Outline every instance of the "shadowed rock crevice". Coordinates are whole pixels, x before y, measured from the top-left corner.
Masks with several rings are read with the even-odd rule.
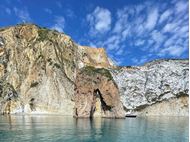
[[[99,98],[101,103],[101,107],[103,111],[111,111],[111,106],[108,106],[104,100],[101,93],[99,89],[95,89],[97,90],[94,90],[94,94],[95,94],[97,98]]]
[[[36,110],[35,107],[35,99],[33,98],[32,97],[29,103],[31,111],[35,111]]]
[[[111,111],[112,107],[107,105],[105,101],[104,102],[104,98],[103,98],[101,93],[99,89],[95,89],[93,93],[94,97],[93,96],[93,101],[90,112],[90,116],[91,118],[94,117],[94,113],[97,111],[99,111],[97,107],[96,109],[97,105],[97,103],[101,103],[98,105],[100,105],[99,108],[101,111],[101,112],[105,113],[107,111]],[[99,102],[98,101],[99,99]]]
[[[0,112],[2,114],[10,114],[11,109],[12,105],[14,105],[16,102],[18,98],[18,95],[13,86],[9,83],[5,81],[0,81],[0,109],[1,107]]]

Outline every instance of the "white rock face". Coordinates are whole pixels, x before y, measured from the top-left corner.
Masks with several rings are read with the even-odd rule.
[[[119,88],[120,92],[121,99],[123,103],[127,110],[131,109],[136,111],[145,113],[143,109],[152,106],[159,102],[164,101],[170,100],[172,98],[178,98],[182,96],[188,96],[189,88],[189,60],[158,60],[145,64],[144,66],[134,67],[125,67],[111,71],[115,81]],[[178,108],[178,113],[168,113],[168,115],[175,115],[180,114],[180,109],[177,107],[174,108]],[[184,113],[184,109],[182,107],[181,111],[183,111],[183,115],[188,115],[188,108]],[[157,115],[156,111],[150,115]],[[157,112],[161,115],[163,112]],[[175,104],[180,107],[179,103]],[[175,109],[169,111],[177,111]],[[185,104],[186,108],[189,107]],[[187,99],[189,97],[184,97]],[[163,103],[163,105],[165,104],[167,103]]]
[[[164,101],[158,102],[141,110],[139,114],[142,115],[152,115],[163,116],[167,115],[168,116],[188,116],[188,105],[189,101],[188,96],[185,96],[177,98],[172,98]]]

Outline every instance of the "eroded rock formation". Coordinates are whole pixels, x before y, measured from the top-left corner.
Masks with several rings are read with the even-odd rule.
[[[188,116],[189,104],[188,105],[189,91],[189,60],[157,60],[146,64],[144,66],[128,67],[118,68],[111,71],[112,74],[119,88],[121,99],[127,111],[132,110],[136,111],[140,115],[169,115],[184,116]]]
[[[90,48],[86,46],[79,46],[79,47],[83,52],[82,59],[85,65],[90,66],[101,67],[99,68],[103,67],[105,68],[112,67],[112,65],[111,65],[104,49],[105,48]]]
[[[110,73],[107,69],[99,68],[99,69],[92,67],[87,66],[87,67],[82,68],[77,74],[76,81],[76,85],[74,99],[75,105],[74,112],[76,117],[93,117],[95,116],[119,118],[125,117],[125,113],[123,109],[123,106],[120,101],[119,92],[118,88],[113,79]]]
[[[74,90],[77,70],[88,65],[99,67],[111,66],[103,49],[91,49],[87,47],[78,46],[77,44],[72,41],[70,37],[62,33],[56,31],[52,31],[45,28],[41,28],[35,25],[29,24],[24,25],[19,25],[12,27],[5,28],[0,30],[0,81],[4,84],[8,83],[17,95],[15,95],[8,100],[4,97],[9,95],[10,93],[0,95],[0,109],[2,113],[57,113],[67,115],[73,115],[74,102],[72,100],[74,96]],[[0,86],[0,89],[4,89],[4,86]]]
[[[40,28],[34,25],[18,25],[18,26],[2,29],[1,28],[0,35],[2,42],[0,49],[1,49],[0,59],[1,67],[0,73],[2,82],[6,81],[14,88],[18,95],[17,99],[18,105],[14,105],[11,103],[9,111],[11,113],[57,113],[68,114],[72,115],[73,106],[74,104],[70,99],[74,92],[74,82],[77,63],[75,62],[79,56],[76,56],[77,52],[77,47],[67,35],[61,34],[57,32],[48,30],[49,29]]]
[[[188,60],[165,60],[155,61],[139,67],[125,67],[119,68],[112,64],[103,48],[92,48],[78,45],[68,36],[63,33],[42,28],[32,24],[24,24],[0,29],[0,113],[27,113],[31,114],[36,113],[52,113],[67,115],[74,115],[77,117],[124,117],[123,104],[126,111],[130,110],[134,110],[143,115],[188,115],[188,86],[189,82],[188,77],[189,69],[188,64]],[[161,107],[165,108],[164,112]]]

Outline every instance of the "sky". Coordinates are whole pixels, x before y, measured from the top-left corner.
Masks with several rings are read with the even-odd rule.
[[[77,44],[95,47],[101,47],[105,48],[109,58],[113,60],[116,64],[121,66],[138,65],[142,65],[150,60],[174,58],[180,59],[189,58],[189,22],[189,15],[188,0],[0,0],[0,27],[10,26],[25,22],[30,23],[34,23],[40,26],[60,31],[70,36]]]

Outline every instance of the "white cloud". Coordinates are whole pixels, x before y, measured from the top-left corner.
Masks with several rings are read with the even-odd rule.
[[[19,9],[15,7],[13,9],[15,13],[15,14],[19,19],[20,20],[23,22],[28,22],[32,21],[32,20],[28,11],[26,7],[22,8],[24,9]]]
[[[115,26],[113,31],[116,33],[119,33],[123,30],[122,23],[118,21]]]
[[[182,55],[182,53],[186,51],[187,49],[184,47],[179,46],[175,45],[177,46],[171,46],[167,48],[162,49],[159,54],[161,56],[165,56],[167,54],[172,55],[170,56],[178,57]]]
[[[127,26],[129,14],[130,12],[127,11],[129,10],[125,7],[126,8],[120,9],[117,11],[117,20],[114,27],[113,32],[116,33],[120,33],[124,30],[125,29],[123,28]]]
[[[138,39],[135,43],[136,46],[140,46],[144,44],[146,42],[143,40]]]
[[[131,35],[131,32],[130,27],[126,27],[126,29],[122,30],[121,34],[122,32],[122,38],[124,39],[128,38],[126,37]]]
[[[134,58],[131,59],[131,60],[134,64],[138,64],[138,59],[134,57]]]
[[[136,5],[135,8],[136,13],[140,13],[144,10],[145,6],[144,4],[139,4],[141,5]]]
[[[163,31],[164,32],[173,32],[177,25],[175,24],[177,23],[168,23],[164,26]]]
[[[124,51],[121,47],[118,51],[117,50],[115,54],[117,55],[121,55],[125,52]]]
[[[164,47],[168,47],[175,43],[176,39],[177,41],[177,35],[176,37],[175,35],[171,37],[166,40],[164,44]]]
[[[159,42],[160,43],[164,41],[164,35],[159,31],[155,30],[150,34],[152,35],[152,39],[156,42]]]
[[[159,31],[155,30],[151,33],[152,38],[151,36],[151,38],[154,42],[153,41],[154,45],[153,47],[152,45],[152,49],[151,47],[150,52],[156,52],[163,43],[165,41],[166,37],[167,36],[163,35],[163,33]]]
[[[160,16],[159,23],[160,24],[167,20],[169,17],[170,15],[171,17],[172,11],[168,9],[169,10],[167,10]]]
[[[53,29],[54,29],[60,32],[64,32],[63,31],[65,24],[65,20],[63,16],[56,16],[54,22],[55,20],[55,24],[50,28]]]
[[[182,12],[186,9],[188,8],[188,3],[184,1],[178,1],[176,4],[176,11],[178,12]]]
[[[103,43],[106,44],[112,44],[118,41],[119,39],[120,38],[116,35],[113,35],[107,38],[107,40]]]
[[[140,65],[148,61],[148,57],[144,56],[139,59],[135,57],[134,57],[130,60],[135,64]]]
[[[116,17],[114,17],[114,21],[110,22],[113,27],[111,31],[111,24],[106,31],[108,31],[102,39],[98,38],[99,36],[92,37],[91,41],[98,47],[105,47],[108,53],[112,54],[112,58],[117,60],[117,62],[121,62],[126,61],[123,59],[133,59],[128,53],[137,51],[142,54],[132,60],[135,63],[142,63],[146,61],[151,58],[162,57],[182,57],[182,56],[188,48],[188,36],[189,30],[188,21],[189,19],[187,6],[189,2],[181,0],[181,2],[177,1],[162,3],[154,3],[150,1],[144,2],[139,5],[133,6],[127,5],[122,8],[117,10]],[[88,15],[87,18],[90,23],[91,27],[91,31],[96,31],[96,32],[100,30],[99,26],[95,26],[97,21],[94,15],[94,11],[93,14]],[[101,40],[101,42],[96,42]],[[142,55],[147,55],[146,57]]]
[[[63,28],[60,26],[56,24],[55,25],[51,27],[51,29],[61,32],[63,32]]]
[[[92,33],[104,33],[110,30],[111,26],[111,13],[108,9],[97,7],[96,7],[94,11],[92,12],[94,13],[88,14],[86,18],[89,23],[91,27],[90,28]]]
[[[188,33],[189,31],[189,27],[190,26],[186,25],[180,28],[179,29],[178,33],[183,36],[184,35]]]
[[[147,20],[146,25],[145,25],[148,30],[152,30],[155,26],[157,22],[158,16],[158,9],[156,8],[152,9],[154,10],[149,11],[148,17]]]

